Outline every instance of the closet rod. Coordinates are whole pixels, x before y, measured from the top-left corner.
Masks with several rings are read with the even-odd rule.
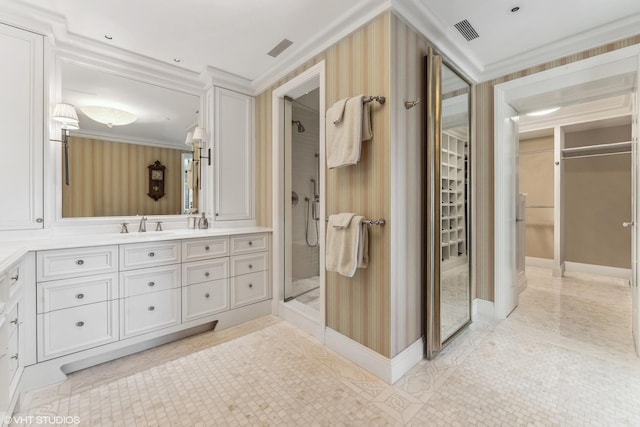
[[[587,146],[583,146],[570,148],[566,148],[561,151],[564,153],[569,153],[582,151],[586,151],[594,149],[617,148],[630,146],[632,143],[632,141],[625,141],[627,142],[622,142],[606,144],[600,144]]]
[[[566,160],[582,158],[597,157],[607,156],[625,154],[631,154],[631,151],[623,151],[625,152],[605,153],[599,154],[581,155],[565,157],[562,157],[562,160]]]

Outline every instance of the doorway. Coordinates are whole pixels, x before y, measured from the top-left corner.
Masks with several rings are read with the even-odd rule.
[[[273,288],[274,302],[273,312],[313,335],[324,343],[325,315],[325,270],[324,266],[325,204],[325,155],[324,132],[325,90],[325,63],[322,61],[274,90],[272,95],[273,165],[273,254],[274,284]]]
[[[499,319],[506,318],[518,303],[517,269],[515,256],[516,250],[516,213],[515,204],[517,191],[516,182],[517,139],[513,135],[513,123],[517,124],[516,116],[547,107],[551,95],[560,107],[628,92],[633,98],[633,116],[637,119],[638,65],[640,45],[602,55],[498,85],[494,87],[495,177],[495,194],[507,194],[511,196],[495,198],[495,252],[494,257],[495,279],[495,316]],[[637,166],[638,162],[637,129],[634,125],[632,151],[632,219],[632,250],[631,275],[633,308],[632,321],[636,350],[640,355],[638,307],[640,302],[638,290],[636,241],[638,236],[637,218]],[[560,244],[557,234],[554,238],[554,245]],[[555,158],[556,163],[561,159]]]

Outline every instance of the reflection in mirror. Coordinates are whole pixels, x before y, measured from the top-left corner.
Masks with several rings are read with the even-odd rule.
[[[75,106],[79,117],[79,130],[70,131],[69,152],[70,186],[62,186],[62,218],[85,217],[150,215],[172,215],[188,213],[189,209],[197,208],[197,187],[192,189],[187,177],[192,156],[191,149],[184,144],[187,132],[198,124],[199,96],[135,80],[72,62],[61,61],[61,101]],[[151,177],[148,167],[157,161],[167,167],[163,176],[165,195],[156,201],[148,195]],[[109,107],[97,111],[86,107]]]
[[[469,201],[468,195],[469,165],[469,117],[470,85],[444,64],[442,70],[441,173],[441,283],[440,296],[441,342],[445,341],[470,321],[470,287],[468,243],[469,229],[468,225]]]

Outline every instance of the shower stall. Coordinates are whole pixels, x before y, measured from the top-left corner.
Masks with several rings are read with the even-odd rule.
[[[285,102],[290,103],[291,114],[286,116],[285,126],[289,126],[285,133],[285,151],[287,159],[286,186],[291,195],[286,201],[286,210],[290,210],[290,223],[286,228],[288,235],[286,239],[287,243],[285,251],[289,251],[286,257],[287,263],[284,291],[284,301],[301,303],[308,309],[320,311],[320,251],[323,246],[320,237],[321,218],[320,213],[321,190],[320,185],[320,145],[318,91],[317,89],[295,99],[287,98]]]

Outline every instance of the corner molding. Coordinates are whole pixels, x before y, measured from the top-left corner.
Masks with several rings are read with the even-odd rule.
[[[473,319],[481,318],[489,320],[495,319],[495,309],[494,302],[477,298],[472,301],[472,311]]]
[[[248,95],[256,95],[253,90],[250,80],[242,77],[211,66],[208,66],[200,73],[199,78],[205,85],[205,90],[213,86],[219,86]]]
[[[403,376],[424,357],[424,345],[422,337],[393,358],[390,359],[370,349],[363,345],[328,327],[325,328],[325,345],[332,350],[380,378],[391,385]]]

